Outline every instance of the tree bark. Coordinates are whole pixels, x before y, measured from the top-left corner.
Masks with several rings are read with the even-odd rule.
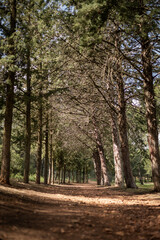
[[[72,183],[74,183],[75,179],[74,170],[72,170]]]
[[[13,115],[14,92],[15,72],[13,69],[13,71],[9,70],[8,73],[7,85],[6,98],[6,107],[5,112],[4,129],[3,137],[2,152],[2,160],[1,171],[0,182],[3,184],[10,184],[10,167],[11,155],[10,151],[11,141],[12,121]],[[10,9],[11,13],[10,20],[10,25],[9,48],[8,54],[15,56],[15,49],[14,44],[13,35],[16,30],[16,0],[12,0],[11,3]],[[13,65],[15,62],[15,58],[14,56]]]
[[[148,35],[147,33],[146,36],[142,37],[141,38],[142,59],[143,73],[144,77],[143,81],[144,89],[144,93],[146,112],[146,116],[148,132],[148,142],[150,157],[152,165],[152,177],[154,185],[154,190],[159,192],[160,190],[160,159],[158,139],[158,131],[156,113],[156,104],[154,92],[153,79],[152,69],[151,56],[151,46]]]
[[[124,185],[124,177],[123,170],[122,157],[120,141],[118,125],[117,112],[116,108],[114,107],[115,108],[110,108],[110,123],[112,131],[112,137],[113,153],[114,157],[115,175],[115,186],[119,187],[123,187]],[[115,59],[111,56],[109,59],[108,64],[108,83],[107,81],[108,87],[108,93],[110,101],[113,104],[117,99],[116,90],[114,86],[113,68],[112,63],[113,65],[113,59]],[[119,36],[116,36],[115,43],[115,45],[119,45],[118,44],[119,39],[116,38]],[[118,60],[118,55],[116,59]],[[110,63],[110,60],[111,61],[111,65]]]
[[[66,165],[64,163],[63,170],[63,184],[65,184],[66,174]]]
[[[114,157],[115,175],[115,186],[119,187],[123,187],[124,185],[124,180],[123,169],[122,158],[121,147],[120,143],[119,132],[117,122],[117,118],[116,114],[112,111],[111,116],[111,123],[112,133],[113,151]]]
[[[82,174],[83,183],[85,183],[85,179],[86,175],[85,177],[86,173],[85,175],[85,169],[86,169],[84,165],[83,169]]]
[[[45,136],[46,134],[45,145],[45,155],[44,170],[44,184],[47,184],[48,176],[48,115],[47,113],[46,122],[46,132]]]
[[[55,179],[54,174],[55,176],[54,171],[54,160],[52,156],[52,164],[51,173],[52,171],[51,179],[51,183],[53,186],[54,182],[54,177]],[[53,155],[53,154],[52,153],[52,155]]]
[[[124,96],[124,87],[123,80],[121,76],[120,75],[117,82],[118,92],[118,101],[119,107],[118,118],[119,130],[121,149],[122,157],[124,172],[124,176],[127,188],[137,188],[137,187],[134,180],[131,167],[129,153],[129,147],[128,142],[127,129],[126,110],[126,104]]]
[[[52,132],[51,130],[50,139],[50,152],[49,156],[50,154],[49,163],[49,170],[48,183],[50,184],[54,184],[54,166],[53,155],[53,151],[52,147],[53,147],[52,139],[53,137]]]
[[[52,166],[51,159],[49,159],[49,166],[48,179],[48,184],[51,185],[51,174]]]
[[[61,171],[61,168],[59,166],[58,171],[58,184],[60,184]]]
[[[71,172],[72,171],[68,170],[68,181],[69,185],[71,181]]]
[[[30,101],[31,93],[31,73],[30,69],[31,65],[30,58],[30,48],[28,45],[27,54],[27,85],[26,108],[26,121],[25,138],[25,151],[24,168],[24,183],[28,183],[29,181],[29,173],[30,161],[30,157],[31,139],[31,99]]]
[[[101,164],[101,168],[104,184],[104,185],[108,186],[112,185],[110,183],[107,167],[106,164],[106,160],[103,147],[100,134],[96,123],[96,121],[93,117],[93,122],[95,130],[95,137],[97,145],[97,149],[98,151]]]
[[[42,85],[40,88],[39,99],[39,103],[38,118],[38,143],[37,156],[37,160],[36,175],[36,183],[39,184],[40,184],[41,167],[42,157],[42,113],[43,115],[42,106]]]
[[[101,185],[101,164],[98,151],[96,148],[93,152],[93,156],[95,169],[97,184],[97,185]]]

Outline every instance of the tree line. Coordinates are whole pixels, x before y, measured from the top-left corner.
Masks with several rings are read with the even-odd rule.
[[[159,95],[160,91],[158,65],[159,61],[158,57],[159,17],[159,1],[147,1],[137,0],[129,2],[124,0],[120,1],[101,0],[73,1],[55,1],[27,0],[23,1],[7,0],[0,3],[0,36],[1,40],[0,57],[1,66],[0,70],[1,92],[0,96],[1,106],[0,112],[1,126],[1,173],[0,180],[2,184],[10,184],[10,173],[20,171],[25,183],[29,183],[29,177],[32,172],[36,174],[35,180],[38,185],[43,174],[45,184],[53,182],[56,178],[63,183],[66,178],[79,181],[87,181],[89,171],[92,167],[91,161],[93,161],[98,184],[110,185],[114,175],[115,185],[121,187],[136,188],[135,176],[139,176],[142,181],[142,176],[146,171],[146,166],[150,169],[155,191],[160,191],[160,163],[158,137],[159,105]]]

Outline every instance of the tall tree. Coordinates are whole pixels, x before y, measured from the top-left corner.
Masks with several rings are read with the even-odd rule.
[[[148,133],[148,141],[150,156],[152,164],[152,176],[154,184],[154,188],[156,191],[160,191],[160,156],[159,152],[158,135],[157,119],[156,112],[156,103],[154,91],[152,67],[151,54],[151,48],[152,48],[149,36],[149,33],[146,27],[147,21],[146,23],[145,18],[142,19],[144,19],[141,26],[142,30],[141,39],[142,59],[143,73],[144,79],[143,77],[144,89],[144,94],[146,110],[146,114]],[[142,0],[142,3],[141,8],[145,8]]]
[[[37,152],[36,169],[36,183],[39,184],[40,184],[41,169],[42,159],[42,137],[43,131],[42,133],[43,121],[42,123],[43,119],[43,114],[42,97],[42,82],[40,82],[39,97],[38,115],[38,140],[37,144],[38,144],[37,148]],[[42,71],[42,68],[41,69]]]
[[[154,188],[156,191],[160,191],[160,159],[158,141],[158,130],[157,125],[156,108],[156,104],[154,91],[153,80],[152,60],[151,49],[152,47],[148,29],[146,26],[148,22],[145,16],[146,12],[146,7],[143,0],[141,1],[140,2],[140,11],[141,21],[140,32],[141,54],[142,58],[143,74],[144,94],[146,110],[146,114],[148,133],[148,141],[150,156],[152,164],[152,175],[154,184]]]
[[[152,171],[154,186],[155,191],[160,191],[160,160],[158,138],[158,132],[156,110],[156,104],[154,90],[154,81],[153,72],[157,68],[153,69],[154,65],[152,60],[153,58],[153,45],[157,46],[157,37],[156,30],[158,33],[159,26],[159,22],[156,20],[159,19],[159,11],[160,7],[158,1],[146,1],[141,0],[137,1],[133,1],[128,5],[127,1],[122,1],[125,8],[125,12],[119,4],[119,13],[123,24],[129,26],[128,32],[139,44],[141,48],[141,65],[140,61],[136,64],[132,62],[132,65],[138,70],[143,81],[143,85],[145,104],[147,125],[148,131],[148,143],[150,155],[152,166]]]
[[[29,182],[29,176],[30,158],[31,140],[31,68],[30,51],[30,43],[29,41],[27,48],[27,82],[26,105],[26,121],[25,138],[25,153],[24,170],[24,182],[27,183]]]
[[[16,30],[16,0],[9,0],[11,1],[7,1],[7,7],[6,11],[9,10],[10,17],[10,21],[9,25],[8,34],[7,39],[8,37],[8,49],[7,54],[11,56],[12,61],[11,66],[8,66],[7,73],[6,94],[6,107],[5,111],[4,132],[3,137],[2,156],[2,162],[1,171],[0,182],[6,184],[10,184],[9,177],[10,179],[10,166],[11,156],[10,152],[11,138],[12,123],[13,111],[14,91],[15,77],[16,72],[15,69],[15,63],[16,59],[15,55],[15,51],[14,34]],[[5,29],[3,30],[6,30],[6,25],[1,27]]]
[[[129,148],[127,132],[127,128],[126,111],[126,103],[124,97],[124,85],[123,80],[121,77],[121,73],[118,74],[120,74],[118,80],[118,95],[119,111],[118,118],[119,130],[121,147],[122,157],[123,162],[124,174],[126,185],[129,188],[136,188],[136,185],[133,176],[131,168],[129,153]]]
[[[44,170],[44,184],[47,184],[48,180],[48,159],[49,161],[48,154],[49,151],[48,146],[48,139],[49,135],[48,137],[49,132],[48,125],[48,112],[46,115],[46,123],[45,138],[45,155]]]
[[[104,185],[109,186],[110,186],[110,183],[109,176],[106,164],[106,160],[104,152],[104,150],[101,138],[98,127],[96,121],[95,117],[93,117],[93,121],[95,136],[97,146],[97,150],[99,154],[99,157],[101,164],[102,178],[103,176]]]
[[[93,153],[94,165],[96,176],[97,181],[97,185],[101,185],[101,182],[102,178],[101,180],[102,175],[101,168],[101,162],[99,156],[98,150],[96,149],[94,149]]]

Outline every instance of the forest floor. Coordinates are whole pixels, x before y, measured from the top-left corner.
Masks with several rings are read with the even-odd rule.
[[[50,240],[80,240],[78,239],[88,240],[160,240],[160,194],[146,189],[130,190],[123,189],[123,190],[113,187],[99,187],[94,184],[96,183],[82,184],[62,185],[46,186],[42,184],[37,186],[35,183],[25,184],[19,182],[13,181],[11,186],[0,186],[0,240],[39,240],[43,239]]]

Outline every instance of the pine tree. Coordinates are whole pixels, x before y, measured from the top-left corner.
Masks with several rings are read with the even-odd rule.
[[[9,10],[10,20],[9,25],[9,29],[7,29],[7,26],[3,25],[1,26],[5,35],[6,35],[6,40],[8,43],[8,47],[7,54],[8,58],[11,58],[11,63],[9,67],[8,65],[6,71],[7,76],[6,89],[6,106],[5,110],[4,131],[3,137],[2,156],[2,162],[1,171],[0,182],[4,184],[10,184],[9,177],[10,179],[10,164],[11,158],[10,154],[11,136],[12,126],[13,108],[14,94],[15,74],[16,74],[15,65],[16,58],[15,57],[15,49],[14,36],[16,29],[16,0],[12,0],[8,1],[1,6],[4,7],[4,11],[8,12]]]

